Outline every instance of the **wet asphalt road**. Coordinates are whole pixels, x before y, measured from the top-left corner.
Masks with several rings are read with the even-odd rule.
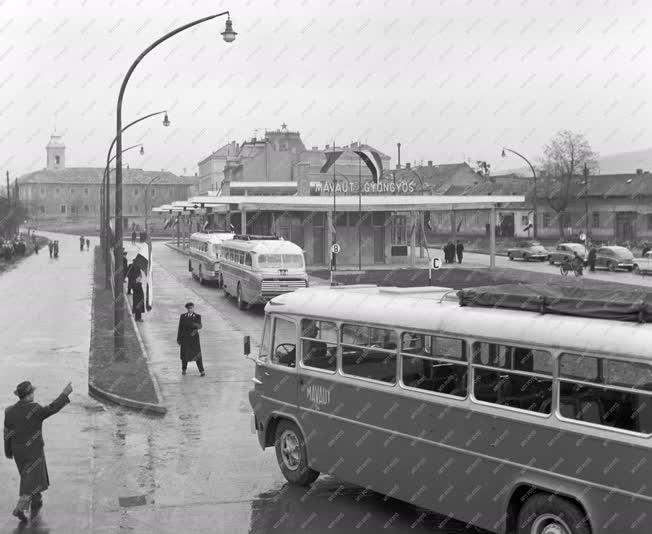
[[[46,449],[52,486],[45,496],[45,508],[40,523],[21,528],[9,514],[15,501],[18,478],[12,461],[0,462],[0,514],[0,532],[74,533],[163,532],[286,533],[295,532],[403,532],[447,534],[474,531],[464,525],[328,477],[320,477],[311,491],[286,485],[277,466],[273,449],[262,451],[250,430],[248,394],[254,364],[242,357],[242,335],[250,335],[258,341],[262,327],[263,309],[241,311],[215,287],[201,286],[190,278],[185,257],[160,243],[155,244],[154,308],[139,325],[168,409],[166,417],[147,416],[112,406],[103,407],[88,397],[85,384],[90,320],[91,253],[79,253],[77,238],[61,236],[62,254],[57,264],[42,253],[27,259],[21,267],[0,277],[0,293],[22,304],[15,308],[4,301],[0,309],[2,324],[15,324],[17,335],[2,338],[0,397],[3,407],[14,401],[11,394],[17,382],[28,377],[39,387],[38,400],[53,398],[71,377],[76,388],[71,406],[45,424]],[[207,376],[201,379],[190,363],[188,376],[181,377],[175,336],[178,316],[187,300],[193,300],[203,317],[202,344]],[[128,244],[130,259],[135,252]]]

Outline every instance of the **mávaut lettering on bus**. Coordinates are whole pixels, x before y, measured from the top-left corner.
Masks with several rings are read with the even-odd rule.
[[[362,193],[381,193],[404,194],[413,193],[417,190],[414,181],[401,181],[396,183],[392,182],[381,182],[377,183],[369,182],[362,183]],[[353,193],[357,194],[359,191],[359,184],[356,182],[337,181],[335,185],[335,193]],[[327,181],[325,182],[317,182],[312,184],[313,191],[316,193],[333,193],[333,184]]]
[[[308,399],[313,403],[319,406],[326,405],[330,403],[330,390],[322,386],[318,385],[311,385],[306,388],[306,395]]]

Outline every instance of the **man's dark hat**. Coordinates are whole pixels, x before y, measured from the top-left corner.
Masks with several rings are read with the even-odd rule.
[[[185,308],[188,309],[190,307],[194,307],[194,303],[190,302],[188,302],[185,304]]]
[[[127,251],[123,251],[123,255],[127,255]]]
[[[29,381],[25,381],[18,384],[14,393],[16,395],[21,399],[33,392],[35,389]]]

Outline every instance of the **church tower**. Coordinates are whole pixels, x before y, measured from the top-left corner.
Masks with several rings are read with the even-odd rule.
[[[57,170],[65,168],[65,145],[62,141],[60,135],[52,134],[49,142],[46,147],[47,159],[47,170]]]

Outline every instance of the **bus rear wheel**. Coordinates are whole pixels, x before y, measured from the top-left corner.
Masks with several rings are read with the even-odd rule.
[[[277,460],[282,473],[285,478],[290,484],[300,486],[305,486],[309,485],[317,479],[320,473],[310,468],[307,462],[307,450],[305,445],[305,441],[301,432],[295,423],[287,420],[281,420],[276,428],[275,441],[275,445]]]
[[[579,507],[566,499],[554,495],[543,493],[537,493],[528,499],[518,513],[518,534],[591,534],[591,530],[586,517]]]

